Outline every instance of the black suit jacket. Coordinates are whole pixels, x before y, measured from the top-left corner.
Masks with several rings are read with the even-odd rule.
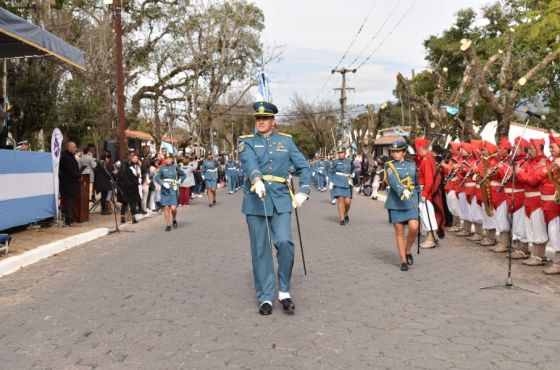
[[[69,150],[64,150],[61,155],[59,167],[59,184],[61,195],[66,198],[72,198],[76,197],[79,187],[79,183],[78,181],[81,175],[78,163],[75,159],[74,155],[67,151]]]

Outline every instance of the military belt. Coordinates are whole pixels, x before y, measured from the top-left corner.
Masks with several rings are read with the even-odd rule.
[[[269,175],[262,175],[262,180],[269,182],[275,182],[280,183],[287,184],[290,196],[292,200],[295,200],[295,198],[293,190],[290,182],[285,178],[279,176]],[[253,185],[250,190],[250,191],[254,192],[254,185]]]
[[[540,196],[542,201],[554,201],[556,200],[555,195],[545,195],[541,194],[541,196]]]
[[[525,197],[537,197],[541,195],[541,193],[537,191],[538,192],[527,192],[525,193]]]
[[[349,174],[348,174],[340,172],[335,172],[335,174],[341,176],[350,177],[353,175]]]

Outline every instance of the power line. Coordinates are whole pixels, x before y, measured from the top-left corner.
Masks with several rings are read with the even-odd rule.
[[[414,6],[416,2],[413,0],[408,8],[399,20],[391,30],[385,37],[377,47],[373,50],[371,54],[367,55],[369,56],[363,60],[356,68],[357,69],[361,68],[364,64],[370,60],[371,58],[377,51],[387,40],[394,32],[403,21],[410,12]]]
[[[349,51],[352,47],[360,34],[362,32],[363,28],[369,17],[373,9],[377,2],[378,1],[374,1],[367,14],[357,32],[354,38],[350,44],[337,64],[333,69],[337,69],[341,64],[346,57]]]
[[[337,64],[333,69],[336,70],[341,64],[348,54],[348,53],[354,44],[363,29],[365,24],[369,18],[375,5],[376,5],[377,1],[374,1],[359,28],[356,34],[348,47]],[[323,85],[318,94],[313,101],[312,104],[313,106],[315,103],[322,94],[325,88],[332,78],[332,73]]]
[[[350,67],[361,57],[377,37],[394,14],[402,2],[404,0],[399,0],[395,6],[393,8],[385,20],[381,25],[376,31],[373,36],[359,54],[354,59],[350,64]]]

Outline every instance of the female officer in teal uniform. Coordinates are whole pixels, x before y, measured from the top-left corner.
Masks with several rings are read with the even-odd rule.
[[[393,224],[395,229],[397,246],[401,261],[401,271],[408,271],[408,266],[413,264],[411,249],[418,232],[419,220],[418,207],[419,199],[418,195],[420,190],[417,174],[417,169],[414,163],[404,159],[407,146],[405,142],[400,140],[393,143],[391,147],[391,153],[393,160],[387,162],[385,166],[385,178],[390,188],[385,203],[385,207],[388,211],[389,215],[389,221]],[[407,225],[409,230],[406,242],[404,237],[405,229]]]
[[[171,153],[167,153],[165,157],[165,165],[159,167],[159,170],[155,178],[156,183],[161,184],[161,204],[164,209],[164,214],[166,222],[166,231],[171,231],[171,214],[173,219],[173,227],[177,229],[177,223],[176,219],[178,199],[178,184],[184,181],[186,174],[178,167],[173,162],[173,156]]]
[[[330,175],[332,179],[329,185],[329,189],[332,190],[332,197],[338,200],[338,204],[339,222],[341,226],[349,223],[349,218],[348,214],[351,206],[352,194],[352,180],[353,166],[351,161],[346,156],[346,148],[340,147],[338,150],[338,158],[333,161],[330,167]]]
[[[212,151],[210,149],[207,154],[207,159],[204,160],[201,169],[202,173],[202,177],[205,183],[205,187],[207,191],[207,195],[210,208],[216,203],[216,192],[218,172],[218,164],[216,160],[214,160]]]

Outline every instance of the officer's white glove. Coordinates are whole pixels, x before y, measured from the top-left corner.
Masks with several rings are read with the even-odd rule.
[[[201,176],[202,180],[205,180],[205,176]]]
[[[266,191],[264,183],[262,180],[258,179],[254,184],[254,192],[262,199],[266,195]]]
[[[412,192],[408,189],[405,189],[402,194],[401,199],[406,200],[410,200],[412,196]]]
[[[331,182],[329,184],[329,190],[332,190],[334,186],[334,184],[335,183]]]
[[[296,194],[295,194],[294,198],[292,201],[292,206],[295,208],[301,207],[304,202],[309,198],[307,194],[300,192]]]
[[[168,182],[164,182],[162,186],[167,189],[171,188],[170,187],[170,184]]]
[[[315,176],[315,172],[312,172],[312,176]]]

